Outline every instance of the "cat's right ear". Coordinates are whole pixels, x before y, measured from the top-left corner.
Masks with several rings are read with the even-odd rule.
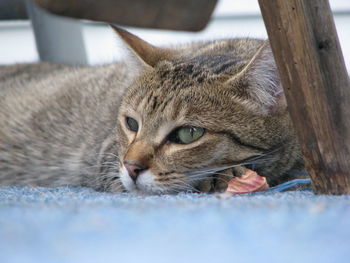
[[[159,48],[152,45],[136,36],[125,30],[113,25],[110,25],[113,29],[118,35],[126,44],[136,57],[144,63],[149,66],[154,67],[159,61],[170,59],[174,56],[173,51],[165,48]]]
[[[226,85],[230,88],[234,87],[240,90],[241,100],[247,107],[258,109],[260,113],[267,114],[272,114],[282,109],[284,110],[287,106],[285,97],[283,91],[274,57],[268,41],[266,41],[257,51],[251,60],[241,72],[227,81]]]

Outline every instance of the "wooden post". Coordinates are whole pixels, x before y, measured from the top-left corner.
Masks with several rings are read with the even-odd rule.
[[[277,64],[287,101],[289,110],[297,132],[308,171],[311,177],[314,191],[319,194],[350,194],[350,84],[328,0],[258,0],[267,30],[275,59]]]

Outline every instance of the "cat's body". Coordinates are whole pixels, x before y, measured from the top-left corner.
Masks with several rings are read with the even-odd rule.
[[[195,189],[211,190],[212,181],[232,177],[232,165],[255,163],[257,171],[273,185],[291,178],[286,172],[303,166],[291,123],[283,100],[278,91],[279,82],[273,59],[266,59],[266,67],[258,62],[266,55],[271,55],[263,41],[248,39],[226,40],[180,46],[173,50],[158,49],[121,30],[121,35],[140,58],[142,73],[137,73],[123,63],[98,67],[75,67],[44,64],[0,66],[0,185],[28,185],[51,186],[70,185],[91,187],[98,190],[117,192],[125,190],[149,193],[164,193]],[[184,143],[175,137],[182,128],[182,133],[189,131],[186,138],[193,139],[193,132],[200,132],[193,142]],[[259,75],[265,71],[266,75],[259,80]],[[247,90],[247,85],[255,90]]]
[[[101,175],[101,168],[98,163],[107,158],[115,160],[112,156],[101,155],[105,151],[115,153],[115,134],[116,118],[122,92],[130,84],[131,78],[122,64],[91,68],[52,65],[44,63],[29,65],[19,65],[7,67],[0,67],[0,128],[0,185],[9,185],[18,184],[47,186],[70,185],[79,185],[88,186],[103,190],[109,185]]]

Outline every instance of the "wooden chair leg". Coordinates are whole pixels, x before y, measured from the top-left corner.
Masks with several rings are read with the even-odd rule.
[[[350,84],[336,31],[331,9],[327,0],[312,1],[308,0],[258,0],[264,20],[287,100],[289,110],[299,138],[307,168],[313,182],[313,188],[317,194],[350,194]]]

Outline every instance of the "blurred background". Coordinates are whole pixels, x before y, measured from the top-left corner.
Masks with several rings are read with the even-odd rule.
[[[179,43],[188,42],[195,40],[241,37],[268,38],[260,12],[257,0],[219,0],[209,25],[202,31],[197,33],[162,30],[139,29],[127,27],[127,29],[145,40],[155,45],[161,46],[172,45]],[[32,24],[29,19],[25,19],[26,15],[26,9],[24,4],[24,10],[18,10],[21,15],[22,19],[6,19],[5,13],[6,2],[25,2],[25,0],[0,0],[0,64],[22,63],[34,62],[39,60]],[[108,63],[122,59],[124,54],[122,45],[107,24],[81,20],[76,20],[64,18],[59,18],[77,24],[81,29],[84,46],[85,64],[95,65]],[[330,0],[340,41],[348,70],[350,69],[350,0]],[[69,39],[69,33],[66,38],[62,37],[62,45]]]

